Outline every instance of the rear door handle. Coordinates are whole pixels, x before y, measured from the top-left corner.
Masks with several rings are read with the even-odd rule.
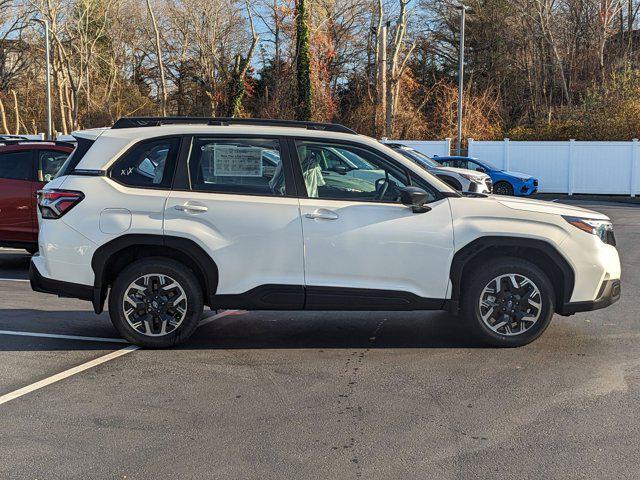
[[[180,205],[176,205],[174,208],[177,210],[189,213],[202,213],[208,211],[208,207],[204,205],[194,204],[187,202],[187,203]]]
[[[335,220],[339,218],[338,214],[330,210],[326,209],[318,209],[313,212],[307,213],[305,215],[306,218],[312,219]]]

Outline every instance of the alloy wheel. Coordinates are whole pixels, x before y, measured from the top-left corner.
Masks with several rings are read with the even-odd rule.
[[[540,291],[536,284],[529,278],[520,274],[510,273],[497,276],[487,283],[480,296],[479,303],[480,315],[484,324],[496,334],[508,336],[520,335],[531,329],[539,319],[542,311],[542,300]]]
[[[170,276],[152,273],[141,276],[132,282],[127,288],[124,295],[122,305],[125,318],[129,325],[138,333],[149,336],[163,336],[171,333],[177,329],[186,317],[187,309],[187,296],[182,286]]]

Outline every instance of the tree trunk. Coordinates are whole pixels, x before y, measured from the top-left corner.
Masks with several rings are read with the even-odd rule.
[[[304,120],[309,121],[312,117],[312,96],[311,71],[311,57],[309,41],[309,29],[308,25],[307,0],[296,0],[296,69],[297,91],[297,99],[296,112],[298,120]]]
[[[18,135],[20,131],[20,123],[19,106],[16,92],[15,90],[11,90],[14,102],[15,124],[15,135]]]
[[[162,116],[167,116],[167,111],[166,107],[167,99],[166,83],[165,78],[160,39],[160,35],[155,16],[149,0],[146,0],[147,6],[150,15],[155,36],[155,44],[160,78],[161,100],[161,106]]]
[[[0,120],[2,124],[3,132],[5,134],[10,134],[9,128],[8,127],[5,109],[1,98],[0,101]]]

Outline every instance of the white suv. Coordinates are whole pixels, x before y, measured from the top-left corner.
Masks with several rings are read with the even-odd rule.
[[[33,256],[30,274],[34,290],[89,300],[98,314],[107,298],[111,319],[122,336],[139,346],[168,347],[188,339],[201,319],[203,307],[286,310],[448,310],[461,316],[481,339],[494,346],[520,346],[532,341],[545,330],[554,312],[564,315],[605,307],[618,300],[620,293],[620,265],[611,224],[607,216],[580,208],[538,201],[481,195],[464,196],[390,148],[339,125],[266,120],[169,118],[124,118],[109,129],[76,132],[78,146],[56,178],[39,193],[40,230],[39,255]],[[323,175],[327,151],[339,151],[354,164],[366,166],[366,175]]]

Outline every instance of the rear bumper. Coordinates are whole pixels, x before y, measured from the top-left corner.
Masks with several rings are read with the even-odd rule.
[[[621,283],[619,279],[603,281],[597,298],[592,301],[571,302],[564,304],[558,313],[562,315],[571,315],[575,313],[595,310],[605,308],[616,302],[620,299],[621,289]]]
[[[34,291],[43,293],[54,294],[63,297],[76,298],[89,301],[93,301],[94,295],[94,290],[93,286],[73,283],[56,280],[48,278],[42,275],[33,260],[37,257],[37,253],[30,263],[29,272],[29,276],[31,287]]]

